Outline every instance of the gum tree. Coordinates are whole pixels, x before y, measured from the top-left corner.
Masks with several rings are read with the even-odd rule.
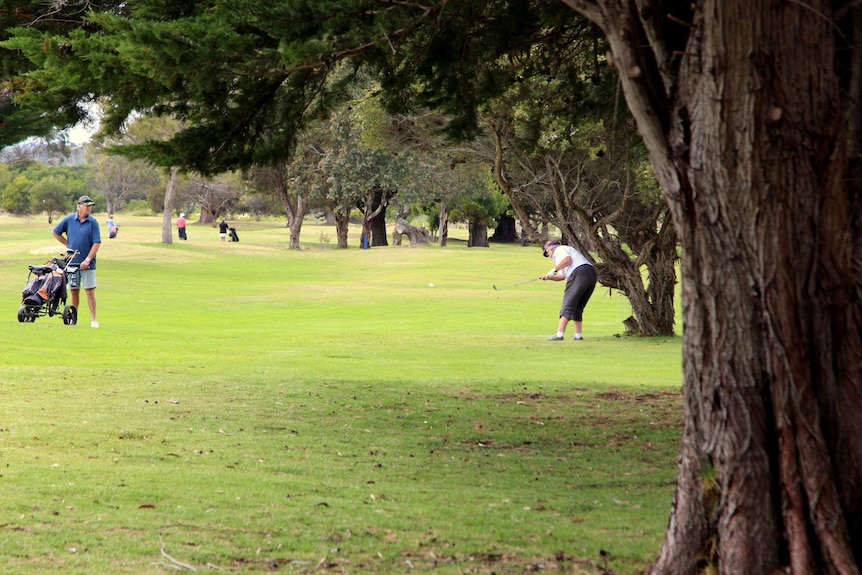
[[[87,182],[90,188],[104,196],[106,201],[106,212],[111,213],[121,210],[130,200],[146,198],[148,192],[164,184],[162,175],[156,168],[141,161],[132,161],[122,157],[101,155],[97,153],[92,156],[90,160],[92,168]]]
[[[318,171],[317,164],[320,158],[309,139],[303,137],[290,162],[282,161],[269,165],[254,167],[250,172],[251,181],[256,188],[267,190],[274,194],[286,214],[289,231],[289,249],[300,250],[299,239],[303,222],[309,207],[309,189],[312,185]]]

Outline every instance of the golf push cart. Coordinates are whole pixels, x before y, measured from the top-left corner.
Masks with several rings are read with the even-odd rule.
[[[79,252],[76,250],[68,250],[65,255],[49,259],[44,265],[30,265],[27,283],[22,293],[22,302],[18,311],[18,322],[34,322],[38,317],[47,316],[53,317],[61,312],[64,325],[75,325],[77,321],[77,311],[74,305],[66,305],[67,295],[67,286],[76,286],[78,281],[78,265],[68,265]]]

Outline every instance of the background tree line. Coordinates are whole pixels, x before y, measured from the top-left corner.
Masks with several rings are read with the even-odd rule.
[[[103,134],[128,134],[131,120],[144,113],[177,121],[171,133],[149,134],[108,145],[104,151],[159,166],[168,174],[241,174],[251,189],[278,200],[287,216],[292,248],[298,248],[299,231],[308,209],[322,209],[334,221],[338,247],[347,247],[347,218],[357,209],[362,229],[360,241],[373,246],[388,245],[386,221],[401,221],[418,210],[425,211],[441,245],[446,245],[448,220],[466,220],[470,231],[468,246],[488,246],[488,226],[495,228],[494,241],[542,242],[555,224],[569,243],[597,256],[602,284],[624,291],[633,303],[632,329],[647,335],[673,334],[676,239],[630,118],[617,97],[612,96],[616,80],[603,64],[604,42],[594,29],[562,6],[511,4],[516,26],[489,30],[481,42],[471,42],[469,58],[449,61],[443,39],[424,29],[431,6],[407,11],[371,11],[367,24],[414,27],[401,48],[430,58],[421,68],[405,74],[403,64],[377,45],[356,53],[314,42],[315,35],[336,33],[339,45],[352,46],[374,31],[301,4],[281,3],[262,10],[255,2],[228,2],[215,14],[196,5],[141,2],[92,13],[65,36],[53,36],[56,49],[44,51],[44,38],[37,26],[18,30],[7,46],[23,53],[35,69],[26,76],[36,87],[17,98],[22,108],[59,106],[70,97],[104,103]],[[204,207],[201,219],[213,222],[229,205],[217,206],[218,185],[202,184],[193,190]],[[487,20],[490,13],[477,4],[450,21],[450,34],[465,34],[474,19]],[[423,75],[451,91],[444,100],[412,80]],[[309,65],[309,54],[319,48],[329,59],[326,65]],[[129,61],[148,62],[159,61],[144,72]],[[162,237],[170,241],[170,221],[166,218]],[[470,105],[452,107],[461,98]],[[166,191],[181,189],[175,181]]]

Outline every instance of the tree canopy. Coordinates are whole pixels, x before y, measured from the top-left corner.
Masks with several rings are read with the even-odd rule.
[[[290,156],[297,133],[309,118],[326,118],[333,105],[349,97],[346,88],[354,78],[336,65],[349,60],[356,71],[361,65],[375,71],[390,110],[417,104],[437,108],[449,116],[448,131],[463,135],[477,132],[476,106],[488,95],[500,93],[511,81],[509,70],[480,65],[525,48],[545,31],[544,24],[574,14],[564,6],[546,2],[459,2],[459,10],[446,9],[447,2],[421,2],[388,6],[363,0],[262,2],[251,0],[228,0],[213,6],[196,2],[165,3],[159,0],[142,0],[93,10],[85,21],[58,36],[33,27],[12,28],[4,47],[22,52],[31,65],[27,80],[33,86],[17,97],[21,110],[35,110],[64,125],[81,115],[68,112],[69,105],[100,99],[104,104],[103,128],[108,131],[119,129],[135,113],[167,114],[184,122],[185,128],[167,140],[153,140],[126,148],[129,154],[149,159],[159,165],[209,173],[277,162]]]

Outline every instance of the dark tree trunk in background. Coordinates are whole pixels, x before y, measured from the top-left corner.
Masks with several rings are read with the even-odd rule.
[[[647,286],[643,305],[634,309],[639,329],[642,335],[653,336],[666,336],[674,333],[677,277],[678,247],[677,235],[672,231],[660,231],[655,238],[655,245],[651,248],[644,250],[643,264],[647,271]],[[667,225],[672,227],[671,223],[667,221]],[[643,287],[642,282],[637,285]],[[632,286],[634,291],[637,286]]]
[[[386,208],[389,198],[395,195],[394,193],[388,192],[379,186],[375,186],[367,191],[362,199],[357,203],[357,207],[363,212],[362,232],[361,237],[368,237],[368,247],[377,246],[388,246],[388,242],[385,219],[386,215]],[[362,239],[360,239],[360,245],[362,245]]]
[[[716,565],[719,574],[769,575],[787,570],[795,574],[858,574],[862,553],[862,313],[862,268],[859,209],[862,187],[853,175],[858,164],[860,83],[859,28],[856,4],[848,1],[705,0],[696,3],[647,0],[562,0],[600,25],[607,37],[626,98],[640,130],[672,214],[682,248],[684,428],[676,490],[665,542],[651,573],[679,575],[700,572],[704,558]]]
[[[445,203],[440,203],[440,229],[438,232],[439,236],[437,240],[437,245],[444,249],[449,241],[449,209]]]
[[[335,211],[334,216],[336,229],[337,243],[337,248],[346,249],[348,245],[349,214],[341,211]]]
[[[519,194],[514,191],[506,173],[506,168],[504,158],[504,151],[505,147],[500,132],[501,127],[490,122],[487,126],[495,144],[494,171],[495,180],[502,191],[507,197],[521,225],[525,242],[534,241],[543,243],[547,238],[547,233],[543,233],[535,227],[527,209],[521,199]]]
[[[294,197],[295,202],[289,204],[290,207],[287,212],[290,241],[288,249],[300,250],[300,245],[299,240],[303,221],[308,209],[308,198],[304,195],[298,195]]]
[[[438,245],[441,247],[446,247],[448,240],[448,232],[449,214],[448,209],[445,203],[441,203],[439,214],[439,228],[438,235],[439,233]]]
[[[512,216],[504,215],[500,217],[500,218],[497,226],[489,241],[503,243],[515,243],[519,241],[519,236],[516,229],[516,220]]]
[[[371,242],[371,246],[375,247],[380,246],[388,246],[387,230],[386,223],[386,206],[384,205],[381,209],[380,213],[372,219],[370,224]]]
[[[471,219],[468,224],[469,232],[467,247],[489,247],[488,236],[488,229],[486,224]]]

